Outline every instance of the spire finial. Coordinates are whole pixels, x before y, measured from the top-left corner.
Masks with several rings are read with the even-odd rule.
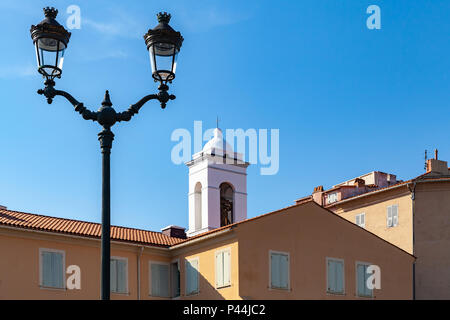
[[[216,127],[218,130],[219,126],[219,118],[217,115],[216,120]]]
[[[106,106],[111,107],[112,105],[109,94],[109,92],[110,91],[106,90],[104,98],[104,101],[102,103],[103,106]]]

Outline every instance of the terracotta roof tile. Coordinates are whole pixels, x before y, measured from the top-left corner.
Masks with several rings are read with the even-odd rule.
[[[62,218],[53,217],[34,214],[8,210],[0,209],[0,225],[51,232],[61,233],[73,235],[97,238],[101,238],[101,225],[98,223],[88,222]],[[138,243],[146,245],[151,245],[167,247],[183,241],[183,239],[167,236],[159,232],[131,228],[116,226],[111,226],[111,240],[115,240]]]

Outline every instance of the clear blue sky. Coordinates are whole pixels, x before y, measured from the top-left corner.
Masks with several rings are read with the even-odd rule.
[[[58,19],[62,24],[67,19],[66,8],[72,4],[80,5],[82,21],[81,30],[73,30],[63,69],[63,77],[57,81],[57,88],[69,91],[87,106],[97,110],[103,98],[104,90],[109,89],[116,110],[122,111],[145,95],[156,91],[142,34],[156,25],[155,13],[166,10],[172,14],[171,26],[182,32],[185,39],[179,58],[177,77],[170,89],[177,97],[163,112],[155,102],[147,104],[131,123],[116,125],[112,157],[112,224],[155,230],[170,224],[188,226],[188,171],[184,165],[175,165],[169,160],[174,144],[169,138],[175,128],[193,129],[193,120],[203,120],[205,127],[214,127],[217,114],[221,119],[221,128],[278,128],[280,132],[280,171],[274,176],[260,176],[258,164],[248,169],[248,216],[251,217],[292,204],[295,199],[311,193],[315,185],[327,187],[347,179],[375,170],[393,173],[403,180],[423,173],[423,151],[439,148],[440,158],[450,160],[450,87],[449,80],[450,61],[450,1],[364,1],[360,0],[258,1],[43,1],[1,0],[2,20],[0,66],[1,114],[0,139],[0,203],[14,210],[99,222],[101,218],[101,159],[97,134],[101,130],[97,124],[83,120],[63,98],[57,97],[51,106],[36,92],[44,83],[35,70],[35,58],[29,28],[43,19],[42,6],[56,6],[60,12]],[[366,9],[371,3],[381,7],[381,30],[368,30]]]

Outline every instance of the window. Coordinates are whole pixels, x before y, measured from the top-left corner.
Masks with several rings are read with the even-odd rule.
[[[65,288],[64,280],[65,278],[65,255],[64,251],[49,249],[40,249],[40,284],[42,287],[55,288]]]
[[[335,294],[344,294],[344,261],[340,259],[328,258],[327,259],[327,292]]]
[[[110,261],[110,288],[111,292],[118,293],[127,293],[128,290],[127,285],[127,258],[112,257]]]
[[[180,271],[178,261],[176,262],[171,263],[171,288],[172,292],[171,293],[172,297],[179,297],[180,295]]]
[[[151,295],[158,297],[169,297],[169,264],[160,263],[154,262],[150,262],[150,269],[151,275],[150,273],[151,283]]]
[[[231,285],[231,271],[230,258],[231,254],[230,249],[228,249],[217,252],[215,258],[216,280],[216,288],[219,288]]]
[[[289,289],[289,254],[287,253],[276,252],[270,251],[270,288],[279,289]]]
[[[357,295],[363,297],[372,297],[372,289],[367,288],[367,279],[369,278],[370,274],[367,273],[367,269],[370,264],[362,263],[357,263],[357,269],[356,267],[357,275]]]
[[[195,198],[195,230],[200,230],[202,227],[202,186],[200,182],[198,182],[195,186],[194,196]]]
[[[397,226],[398,224],[398,205],[392,205],[387,207],[387,226],[388,228]]]
[[[199,265],[199,261],[197,257],[196,259],[186,260],[186,295],[190,295],[195,294],[199,292],[199,279],[198,275]]]
[[[327,194],[327,204],[334,203],[332,202],[337,202],[338,200],[338,196],[337,192],[332,192],[334,193]]]
[[[233,223],[234,197],[234,192],[230,184],[226,183],[222,183],[220,186],[220,223],[221,227],[224,226],[228,225]]]
[[[365,213],[361,213],[361,214],[356,215],[356,224],[361,227],[364,228],[365,228]]]

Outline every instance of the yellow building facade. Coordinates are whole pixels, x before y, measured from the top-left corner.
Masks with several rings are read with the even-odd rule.
[[[154,243],[130,240],[138,230],[124,228],[118,231],[113,229],[111,257],[125,262],[123,292],[112,292],[111,299],[374,299],[412,299],[412,269],[414,256],[310,201],[274,212],[236,223],[187,239],[174,239],[155,232],[152,237]],[[76,224],[86,223],[2,210],[0,224],[0,253],[2,257],[0,268],[0,299],[98,299],[100,295],[100,235],[86,235]],[[42,282],[43,270],[42,251],[55,252],[62,255],[63,282],[61,288],[44,286]],[[356,268],[362,262],[379,266],[381,270],[381,289],[373,289],[371,296],[358,295],[358,279]],[[332,292],[329,282],[330,275],[326,265],[331,261],[337,261],[342,265],[341,292]],[[285,279],[285,287],[275,287],[272,258],[278,255],[287,257],[286,273],[281,274]],[[160,278],[152,280],[153,272],[161,266],[175,266],[179,272],[178,278],[164,277],[167,281],[163,283]],[[71,288],[71,277],[74,273],[66,271],[71,266],[78,266],[80,271],[80,288]],[[72,224],[75,229],[64,232],[60,228]],[[41,219],[50,229],[36,227]],[[188,279],[188,273],[195,269],[197,275]],[[86,230],[95,228],[96,224],[87,224]],[[162,244],[162,241],[172,241],[172,244]],[[161,292],[169,294],[160,297]]]
[[[436,155],[435,159],[428,159],[426,173],[407,181],[397,181],[380,188],[369,187],[362,182],[368,175],[353,179],[324,191],[322,187],[317,187],[311,198],[318,203],[327,208],[349,221],[358,225],[408,252],[417,258],[414,267],[414,299],[450,299],[450,243],[450,171],[446,161],[438,160]],[[337,193],[336,201],[328,202],[330,193]],[[379,175],[383,177],[388,174],[376,172],[370,176]],[[353,193],[349,192],[349,187]]]

